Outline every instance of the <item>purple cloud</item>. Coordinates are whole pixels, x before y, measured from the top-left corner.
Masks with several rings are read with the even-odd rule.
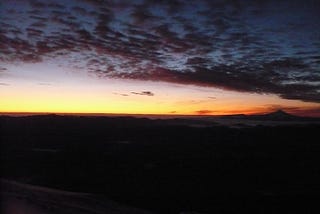
[[[305,2],[303,8],[298,5],[287,8],[288,0],[278,7],[287,10],[285,15],[273,10],[275,2],[258,3],[251,1],[244,3],[237,1],[212,1],[202,0],[195,2],[177,1],[128,1],[72,0],[64,5],[51,1],[39,1],[28,2],[18,7],[9,2],[4,2],[0,10],[4,17],[0,22],[0,40],[5,42],[0,43],[0,61],[8,63],[19,61],[26,62],[37,62],[65,55],[65,63],[77,67],[82,67],[100,77],[122,78],[170,82],[220,88],[237,91],[276,94],[284,98],[316,102],[320,102],[320,77],[319,73],[320,45],[317,39],[320,27],[315,20],[320,20],[317,10],[319,4]],[[302,18],[297,21],[297,12]],[[265,23],[266,18],[273,24]],[[281,20],[277,17],[283,15]]]

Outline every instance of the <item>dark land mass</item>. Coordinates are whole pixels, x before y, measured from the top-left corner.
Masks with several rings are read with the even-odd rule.
[[[278,110],[270,113],[253,115],[238,114],[234,115],[229,115],[221,116],[221,118],[225,118],[244,119],[248,120],[267,121],[276,121],[283,122],[287,121],[296,122],[320,122],[320,118],[314,117],[306,117],[293,115],[286,112],[282,110]]]
[[[90,213],[99,214],[152,214],[149,212],[145,211],[120,204],[109,200],[101,196],[97,197],[96,195],[86,193],[65,191],[49,188],[20,183],[1,179],[1,213],[4,214],[86,214]]]
[[[239,128],[222,126],[207,120],[193,119],[154,119],[126,117],[97,117],[43,115],[39,116],[14,117],[0,116],[1,164],[1,178],[9,180],[74,192],[83,192],[112,200],[128,206],[164,214],[189,212],[208,213],[319,213],[318,199],[320,195],[320,144],[319,139],[320,127],[318,123],[291,124],[272,126],[261,125]],[[279,119],[291,117],[281,112],[272,116]]]

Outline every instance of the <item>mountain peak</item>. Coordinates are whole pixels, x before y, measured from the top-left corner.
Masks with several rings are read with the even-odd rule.
[[[295,116],[290,114],[280,109],[278,110],[264,115],[267,116],[268,118],[279,119],[293,119],[297,117]]]
[[[268,114],[269,115],[274,115],[285,116],[283,115],[288,116],[292,116],[292,115],[280,109],[278,110],[277,110]]]

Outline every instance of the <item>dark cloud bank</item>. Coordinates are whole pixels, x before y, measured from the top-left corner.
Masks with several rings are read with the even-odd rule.
[[[217,87],[234,91],[277,94],[282,98],[316,102],[320,102],[320,28],[319,1],[252,1],[213,1],[209,0],[195,1],[169,0],[153,1],[111,1],[95,0],[51,1],[7,1],[2,2],[0,26],[0,61],[4,63],[21,62],[38,62],[63,57],[69,65],[86,69],[102,77],[107,77],[169,82],[183,84],[190,84],[208,87]],[[151,92],[132,93],[153,96]]]

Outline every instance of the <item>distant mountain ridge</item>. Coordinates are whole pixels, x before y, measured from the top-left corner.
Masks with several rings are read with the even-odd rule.
[[[320,123],[320,118],[304,117],[293,115],[282,110],[278,110],[270,113],[251,115],[240,114],[216,116],[178,116],[162,117],[154,117],[129,115],[117,116],[107,116],[71,115],[49,114],[38,115],[16,116],[0,115],[0,126],[2,121],[4,124],[10,121],[14,123],[18,127],[27,122],[31,124],[42,124],[40,127],[46,126],[53,127],[58,124],[68,127],[69,126],[84,126],[86,127],[95,126],[95,124],[100,124],[100,127],[132,127],[167,126],[182,126],[203,127],[225,125],[229,125],[235,123],[246,123],[246,121],[250,124],[255,121],[259,123],[281,122],[304,123]]]
[[[264,114],[260,114],[248,115],[242,114],[228,115],[220,116],[220,118],[232,119],[247,120],[267,121],[320,121],[320,118],[305,117],[293,115],[282,110],[276,110],[276,111]]]
[[[304,117],[293,115],[282,110],[278,110],[270,113],[257,115],[247,115],[248,119],[260,120],[279,121],[309,121],[320,120],[317,118]]]

